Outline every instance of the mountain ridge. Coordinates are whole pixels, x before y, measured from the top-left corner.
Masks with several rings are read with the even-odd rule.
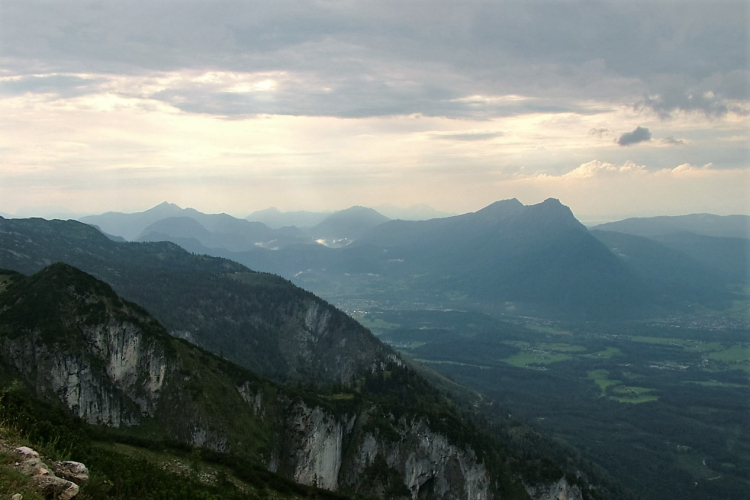
[[[723,237],[730,237],[750,239],[750,215],[730,215],[722,216],[704,213],[675,216],[663,216],[630,218],[618,221],[593,226],[592,229],[625,233],[648,237],[661,236],[673,233],[690,232],[706,236]]]
[[[353,394],[339,402],[299,396],[172,337],[142,309],[119,299],[109,286],[67,264],[52,264],[29,278],[18,278],[0,294],[0,354],[3,363],[34,388],[35,393],[47,400],[63,402],[73,414],[90,423],[114,428],[139,426],[151,421],[160,425],[168,438],[217,451],[245,454],[299,483],[355,493],[363,485],[354,478],[366,473],[372,460],[360,453],[377,454],[390,463],[386,466],[404,482],[400,487],[376,477],[371,485],[400,498],[419,495],[420,490],[435,489],[436,498],[473,498],[489,496],[489,473],[471,449],[459,448],[425,419],[414,414],[379,422],[373,428],[401,435],[401,445],[368,430],[366,423],[372,404]],[[442,470],[454,459],[463,472],[460,479]],[[344,455],[344,439],[348,446],[363,450]],[[387,365],[397,380],[400,368],[394,363]],[[437,454],[445,461],[442,465],[431,456]],[[431,469],[430,476],[422,472],[424,467]],[[429,436],[424,443],[417,436]]]
[[[361,325],[322,300],[277,276],[252,271],[239,264],[223,259],[193,255],[172,243],[115,243],[92,227],[76,221],[0,220],[0,267],[32,274],[54,262],[61,261],[80,268],[107,282],[125,298],[145,305],[172,334],[188,339],[214,352],[225,352],[227,357],[262,374],[282,380],[311,377],[316,380],[346,382],[352,380],[358,372],[392,353]]]

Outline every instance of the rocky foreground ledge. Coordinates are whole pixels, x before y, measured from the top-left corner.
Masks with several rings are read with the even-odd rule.
[[[81,463],[72,461],[52,462],[51,466],[44,462],[38,452],[28,447],[23,446],[12,449],[11,455],[16,459],[11,465],[17,471],[30,478],[30,485],[46,498],[62,500],[69,500],[75,497],[79,491],[79,485],[89,480],[87,467]],[[19,493],[12,495],[11,500],[22,500],[22,495]]]

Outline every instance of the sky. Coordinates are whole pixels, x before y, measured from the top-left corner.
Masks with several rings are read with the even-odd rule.
[[[500,199],[517,198],[526,205],[557,197],[584,221],[604,221],[633,216],[672,215],[702,212],[721,214],[750,213],[750,72],[749,3],[745,1],[420,1],[317,0],[297,1],[76,1],[0,0],[0,214],[41,216],[141,211],[165,201],[211,213],[226,212],[240,217],[272,205],[282,210],[334,210],[356,205],[425,205],[455,213],[474,211]]]

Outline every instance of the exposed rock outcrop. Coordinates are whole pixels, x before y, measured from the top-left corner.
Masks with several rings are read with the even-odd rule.
[[[291,410],[287,432],[289,449],[282,452],[282,456],[289,456],[289,466],[295,480],[303,484],[316,486],[331,490],[341,489],[371,495],[376,491],[393,490],[395,485],[386,483],[394,476],[398,477],[405,497],[420,498],[429,492],[430,498],[485,500],[491,498],[489,473],[473,451],[455,445],[444,435],[431,429],[427,419],[416,416],[396,418],[388,414],[374,425],[375,405],[361,409],[358,413],[335,416],[319,407],[310,408],[303,403],[296,403]],[[363,476],[373,478],[365,485],[362,481]],[[250,405],[255,398],[248,398]]]
[[[83,349],[66,349],[40,341],[38,332],[10,340],[0,339],[3,357],[20,373],[35,379],[34,384],[39,392],[51,391],[77,416],[91,423],[115,427],[138,424],[143,416],[153,416],[159,392],[164,381],[167,369],[164,352],[157,343],[145,341],[139,328],[131,323],[112,323],[80,328],[87,341]]]
[[[526,487],[528,494],[535,500],[583,500],[582,490],[576,485],[570,485],[564,476],[558,481],[548,485],[535,485]]]
[[[295,405],[294,417],[291,421],[291,433],[304,438],[292,441],[292,459],[294,463],[294,480],[303,484],[316,486],[330,490],[338,490],[338,478],[342,463],[344,432],[344,425],[333,416],[324,412],[321,408],[317,407],[310,409],[302,403]]]
[[[30,483],[41,495],[47,498],[62,500],[69,500],[75,497],[79,491],[79,484],[88,480],[88,469],[82,464],[78,462],[66,462],[56,463],[54,468],[44,463],[36,451],[27,447],[19,447],[14,450],[17,459],[14,465],[16,470],[31,478]],[[76,483],[70,480],[71,475],[76,478]]]

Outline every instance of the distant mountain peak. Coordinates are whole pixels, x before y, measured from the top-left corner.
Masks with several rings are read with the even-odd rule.
[[[182,209],[178,205],[165,201],[161,203],[151,208],[153,209],[150,210],[169,208],[174,209],[174,208],[178,209]]]
[[[479,212],[486,210],[494,210],[510,208],[519,208],[525,205],[519,201],[518,202],[518,198],[511,198],[506,200],[500,200],[490,204],[478,211]]]
[[[526,206],[526,209],[530,216],[547,224],[558,226],[562,225],[584,229],[585,227],[575,216],[569,207],[565,205],[555,198],[549,198],[538,204]]]
[[[541,205],[552,206],[564,206],[560,201],[559,199],[555,198],[548,198],[542,202]]]
[[[374,213],[372,212],[379,213],[377,210],[367,207],[359,205],[355,205],[340,211],[337,213],[355,213],[359,212],[362,213]]]
[[[512,198],[495,202],[476,212],[474,215],[487,220],[498,220],[517,214],[526,207],[516,198]]]

